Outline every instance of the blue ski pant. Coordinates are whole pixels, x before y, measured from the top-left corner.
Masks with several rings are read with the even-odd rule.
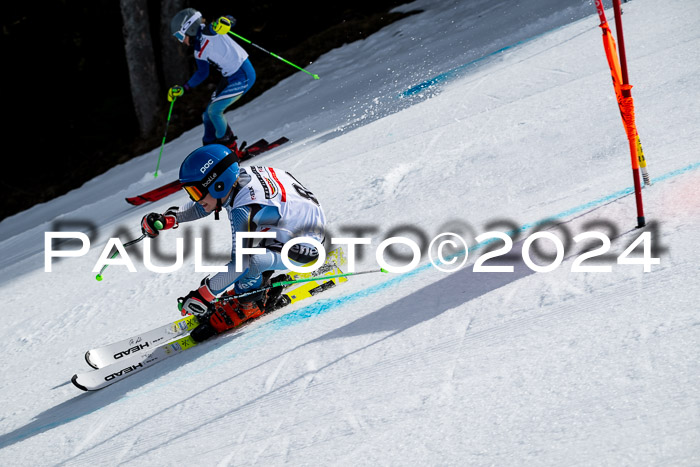
[[[204,125],[204,130],[203,143],[207,144],[217,139],[224,137],[228,124],[224,116],[224,111],[235,102],[252,87],[256,78],[255,70],[247,58],[237,72],[230,76],[219,85],[219,87],[213,95],[211,101],[202,116]]]

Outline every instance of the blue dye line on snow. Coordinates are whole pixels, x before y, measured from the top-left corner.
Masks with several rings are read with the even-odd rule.
[[[411,271],[384,282],[356,292],[330,300],[320,300],[312,304],[286,314],[268,323],[259,329],[267,328],[271,331],[276,331],[302,322],[310,318],[323,314],[341,306],[350,304],[388,289],[433,267],[432,263],[428,263]],[[566,210],[548,218],[535,222],[522,225],[518,230],[522,232],[549,222],[562,219],[589,210],[635,192],[633,187],[628,187],[597,199]],[[658,183],[700,168],[700,161],[652,179],[652,183]],[[468,251],[476,251],[495,240],[491,239],[470,247]]]
[[[243,336],[243,340],[235,339],[230,344],[236,347],[236,351],[225,358],[209,365],[200,371],[205,372],[220,365],[225,361],[238,356],[240,352],[262,343],[269,337],[280,330],[303,322],[310,318],[324,314],[340,306],[346,305],[388,289],[431,268],[433,264],[429,263],[380,284],[331,300],[321,300],[305,307],[293,311],[265,324],[252,333]],[[524,231],[528,229],[550,221],[564,218],[599,206],[634,192],[634,188],[629,187],[603,197],[567,210],[544,220],[520,226],[519,230]],[[104,406],[93,409],[53,422],[31,428],[4,439],[3,448],[22,440],[107,408]],[[700,168],[700,161],[679,169],[665,174],[652,180],[653,183],[661,182]],[[484,247],[488,242],[481,242],[468,249],[472,251]],[[143,392],[135,395],[123,397],[118,403],[140,396]],[[154,390],[175,383],[178,379],[163,385],[157,385]],[[225,346],[213,351],[219,351],[229,346]]]
[[[563,27],[561,26],[545,32],[519,41],[513,44],[504,47],[481,57],[447,71],[416,85],[401,93],[399,97],[409,97],[417,94],[428,88],[445,81],[458,77],[460,72],[471,66],[501,53],[505,51],[546,35]]]
[[[399,98],[408,97],[415,95],[426,89],[445,81],[458,77],[461,72],[470,66],[474,65],[482,61],[497,55],[509,49],[514,48],[531,41],[547,35],[558,30],[572,25],[581,21],[588,21],[588,18],[582,18],[576,21],[556,27],[544,32],[516,42],[483,56],[449,70],[414,86],[408,89],[399,95]]]

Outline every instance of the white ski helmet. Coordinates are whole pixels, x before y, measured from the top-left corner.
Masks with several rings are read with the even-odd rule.
[[[182,10],[175,15],[171,21],[170,30],[171,28],[171,34],[177,38],[180,42],[184,42],[185,35],[195,37],[200,27],[202,15],[200,12],[192,8],[187,8]]]

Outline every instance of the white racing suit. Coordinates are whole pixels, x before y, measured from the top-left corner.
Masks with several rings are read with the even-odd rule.
[[[287,269],[281,258],[281,251],[284,244],[293,238],[310,237],[322,243],[324,239],[325,215],[315,196],[291,175],[283,170],[260,166],[242,167],[238,181],[231,193],[222,202],[222,207],[226,209],[232,230],[231,260],[227,265],[227,271],[218,273],[209,279],[209,288],[216,296],[235,284],[235,293],[240,293],[258,288],[262,285],[262,273],[266,271]],[[265,254],[244,255],[241,272],[236,272],[236,236],[238,232],[274,232],[277,238],[261,240],[259,247],[265,248]],[[302,243],[290,249],[289,258],[294,264],[302,265],[313,260],[318,254],[316,248],[309,244]],[[185,222],[196,220],[210,215],[199,204],[190,201],[176,212],[177,222]],[[251,241],[247,240],[242,244],[247,247],[252,247]]]

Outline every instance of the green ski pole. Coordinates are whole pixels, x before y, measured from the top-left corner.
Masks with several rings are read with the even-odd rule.
[[[122,246],[127,247],[137,243],[143,240],[148,234],[144,234],[138,238],[128,242]],[[103,277],[102,275],[106,269],[110,265],[105,264],[100,271],[96,276],[96,281],[102,281]],[[155,221],[154,225],[158,230],[162,230],[163,224],[159,221]],[[119,249],[111,255],[110,259],[114,259],[119,253]]]
[[[224,34],[228,33],[237,38],[282,61],[287,64],[296,68],[310,75],[315,79],[321,79],[318,75],[310,72],[274,53],[269,51],[264,48],[241,36],[230,30],[231,26],[231,22],[225,16],[218,19],[220,20],[214,22],[212,26],[215,32],[219,34]]]
[[[154,174],[154,178],[157,178],[158,174],[159,167],[164,146],[168,130],[172,112],[176,97],[172,101],[170,107],[167,118],[166,127],[161,146],[157,163],[156,169]]]
[[[364,271],[353,273],[347,273],[325,276],[320,276],[316,277],[293,280],[287,281],[281,281],[270,284],[271,288],[299,283],[338,278],[360,275],[365,274],[383,272],[381,273],[386,273],[390,272],[383,268],[379,268],[381,269]]]
[[[222,301],[224,302],[239,298],[248,296],[277,287],[307,282],[318,281],[323,281],[332,279],[380,272],[385,273],[390,272],[383,268],[380,269],[364,271],[353,273],[347,273],[325,276],[320,276],[294,280],[276,282],[264,287],[251,291],[231,296],[225,296],[218,299],[218,301]]]

